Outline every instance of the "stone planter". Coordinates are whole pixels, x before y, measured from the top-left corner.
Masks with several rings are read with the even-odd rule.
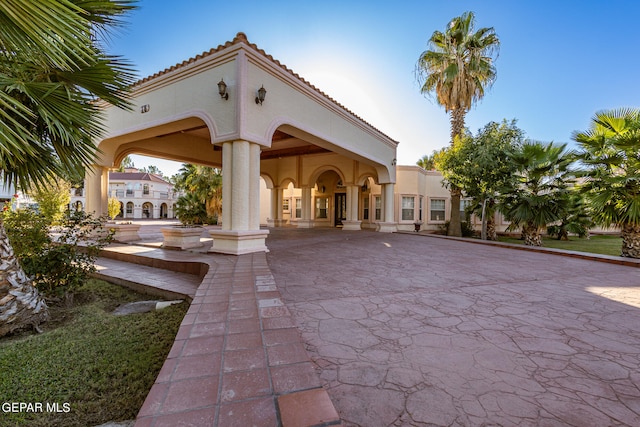
[[[196,227],[191,227],[177,226],[175,227],[170,227],[160,228],[163,235],[163,247],[170,249],[178,249],[182,250],[204,246],[203,245],[200,240],[204,228],[198,226]]]
[[[140,226],[139,224],[128,224],[106,223],[105,228],[113,231],[114,233],[113,239],[117,242],[128,242],[140,240],[138,233]]]

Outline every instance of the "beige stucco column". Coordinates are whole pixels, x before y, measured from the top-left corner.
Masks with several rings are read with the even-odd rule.
[[[267,251],[265,241],[268,231],[259,229],[259,162],[260,150],[259,146],[248,141],[238,140],[231,143],[227,142],[222,145],[223,195],[223,223],[222,230],[209,230],[210,234],[213,238],[212,252],[226,253],[237,255],[246,253]]]
[[[346,188],[346,206],[347,210],[346,215],[346,219],[343,223],[343,230],[361,230],[361,221],[358,220],[358,205],[359,187],[356,185],[348,185]]]
[[[383,221],[378,223],[377,231],[382,232],[397,232],[397,224],[395,220],[394,197],[394,183],[387,183],[382,185],[382,194],[383,216]]]
[[[311,192],[311,188],[307,186],[301,188],[301,200],[302,218],[297,221],[297,228],[313,228],[313,223],[311,219],[312,204]]]
[[[85,205],[85,212],[93,214],[95,216],[100,216],[107,213],[109,180],[108,173],[108,168],[97,165],[92,165],[86,169],[84,187],[86,200]]]
[[[271,217],[268,221],[269,226],[276,227],[280,227],[284,225],[283,214],[282,210],[283,202],[283,196],[284,188],[280,187],[274,187],[271,191]]]

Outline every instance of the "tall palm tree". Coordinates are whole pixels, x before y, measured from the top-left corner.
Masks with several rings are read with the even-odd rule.
[[[606,227],[615,226],[621,229],[623,243],[621,253],[625,257],[640,258],[640,109],[618,109],[598,112],[593,118],[590,129],[584,132],[575,132],[573,138],[581,147],[579,158],[586,168],[585,181],[581,187],[590,200],[594,221]]]
[[[25,190],[43,185],[53,176],[76,175],[95,159],[95,141],[103,132],[100,101],[120,107],[129,107],[125,90],[135,81],[134,73],[128,63],[120,58],[106,54],[100,40],[106,37],[111,29],[121,24],[121,15],[134,7],[132,0],[13,0],[0,2],[0,170],[6,183],[17,184]],[[30,325],[35,326],[48,318],[48,311],[43,299],[19,266],[1,223],[0,226],[0,336]]]
[[[561,219],[563,214],[567,210],[569,188],[573,181],[572,172],[570,168],[574,158],[573,153],[565,151],[566,144],[556,145],[552,143],[547,144],[529,141],[510,154],[510,159],[517,166],[517,171],[514,175],[514,180],[506,182],[511,188],[502,189],[500,208],[506,219],[511,222],[510,229],[521,227],[525,245],[542,246],[542,240],[540,232],[550,224]]]
[[[494,63],[499,49],[499,39],[493,27],[485,27],[474,31],[475,17],[473,12],[466,12],[450,21],[445,32],[435,31],[429,40],[429,48],[420,55],[417,65],[417,73],[421,86],[421,94],[435,94],[436,100],[450,114],[451,130],[451,145],[455,144],[456,138],[463,132],[466,114],[474,103],[482,99],[486,89],[492,86],[497,76]],[[449,235],[460,236],[460,188],[451,187],[451,215]]]

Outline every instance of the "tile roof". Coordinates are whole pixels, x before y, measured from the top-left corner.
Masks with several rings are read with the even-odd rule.
[[[169,182],[157,175],[144,172],[109,172],[109,180],[126,180],[149,181],[170,184]]]

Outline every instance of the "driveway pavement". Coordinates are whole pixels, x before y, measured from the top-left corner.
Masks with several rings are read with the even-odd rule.
[[[345,426],[581,426],[640,425],[640,269],[547,254],[534,253],[408,234],[383,234],[365,231],[270,229],[268,262],[283,298],[303,336],[308,351]]]

